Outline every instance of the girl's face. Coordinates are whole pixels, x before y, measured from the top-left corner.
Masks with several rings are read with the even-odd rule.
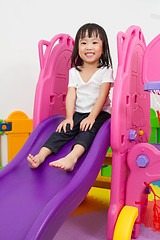
[[[88,37],[88,34],[86,34],[85,38],[83,38],[79,40],[79,54],[85,65],[85,63],[94,64],[98,66],[99,62],[99,60],[103,52],[103,43],[99,36],[97,37],[93,34],[91,38]]]

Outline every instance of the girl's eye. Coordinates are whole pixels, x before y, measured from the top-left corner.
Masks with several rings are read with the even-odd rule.
[[[82,45],[85,45],[87,43],[85,42],[81,42]]]
[[[95,41],[94,43],[93,41],[93,44],[97,44],[99,43]]]

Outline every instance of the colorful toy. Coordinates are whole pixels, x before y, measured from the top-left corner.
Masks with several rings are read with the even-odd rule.
[[[150,116],[151,130],[151,135],[149,141],[151,143],[160,143],[160,130],[159,119],[156,115],[156,111],[155,113],[154,109],[151,108]]]
[[[1,123],[1,128],[8,136],[8,162],[10,162],[20,150],[28,138],[31,133],[33,129],[33,120],[28,118],[28,116],[23,112],[19,111],[15,111],[9,115],[8,119],[4,120],[4,123]]]
[[[0,127],[1,125],[3,121],[4,120],[0,119]],[[0,135],[4,133],[2,132],[4,131],[0,130]]]
[[[101,170],[100,170],[95,182],[93,185],[93,187],[103,188],[107,189],[111,189],[111,171],[112,159],[112,155],[107,152],[107,153],[105,157],[102,165]]]
[[[10,162],[16,155],[23,146],[26,141],[31,133],[33,129],[32,124],[33,126],[33,119],[28,119],[28,116],[23,112],[19,111],[15,111],[9,115],[8,119],[3,122],[3,120],[1,120],[0,125],[0,133],[2,134],[4,133],[8,135],[8,162]],[[111,162],[108,162],[108,160],[104,160],[104,163],[102,166],[101,170],[95,183],[94,186],[104,188],[108,188],[111,182],[111,168]],[[105,158],[111,158],[111,153],[107,153]],[[104,165],[104,164],[110,164],[110,165]],[[4,168],[0,166],[0,169]],[[7,121],[11,121],[7,123],[6,124]],[[12,131],[12,126],[13,126],[13,130]],[[109,181],[109,185],[107,184]],[[10,133],[7,132],[11,131]],[[13,123],[14,120],[14,124]]]
[[[159,87],[158,83],[160,74],[160,70],[158,64],[160,53],[160,35],[157,36],[146,48],[144,38],[140,29],[136,28],[131,29],[124,34],[119,34],[118,46],[120,54],[119,58],[120,62],[119,68],[120,72],[118,72],[114,90],[114,94],[118,92],[118,97],[124,102],[117,106],[121,108],[120,112],[115,103],[115,94],[113,98],[113,106],[111,130],[111,145],[113,153],[112,164],[111,200],[108,216],[108,228],[107,239],[110,240],[123,239],[122,233],[127,232],[127,235],[125,239],[131,239],[131,233],[134,238],[139,236],[140,217],[142,212],[145,208],[147,203],[147,195],[146,186],[152,182],[160,179],[159,169],[160,169],[159,153],[158,149],[160,149],[159,144],[149,144],[150,131],[149,114],[150,110],[149,105],[149,92],[143,93],[143,84],[145,90],[153,91]],[[120,122],[120,126],[116,126],[114,120],[118,111],[121,114],[120,119],[125,122]],[[132,220],[132,223],[125,225],[121,223]],[[134,131],[134,136],[130,137],[131,130]],[[132,233],[132,227],[135,220],[134,229]],[[128,210],[133,211],[133,216]],[[119,214],[122,210],[124,215]],[[119,43],[121,39],[123,43]],[[154,84],[150,82],[154,80]],[[114,130],[116,133],[114,136]],[[116,227],[114,232],[114,226]]]
[[[40,239],[38,240],[52,239],[63,222],[82,201],[93,184],[100,170],[110,143],[110,120],[107,121],[98,132],[92,145],[87,153],[83,155],[72,172],[66,172],[56,168],[49,168],[48,163],[69,153],[72,142],[63,147],[57,156],[50,155],[43,164],[38,168],[33,170],[29,168],[26,159],[29,153],[36,154],[50,134],[62,120],[64,117],[58,114],[64,114],[64,102],[67,89],[69,62],[73,46],[73,39],[68,35],[59,34],[49,42],[45,41],[41,41],[39,45],[40,61],[41,68],[39,80],[37,85],[35,98],[33,123],[35,128],[22,148],[16,156],[5,168],[0,171],[0,180],[3,188],[0,188],[0,210],[1,214],[0,223],[1,227],[0,238],[5,240],[14,239],[21,240]],[[113,103],[111,125],[112,170],[111,193],[111,200],[108,215],[107,240],[127,240],[131,239],[131,235],[136,238],[139,234],[140,216],[141,212],[146,206],[148,193],[145,189],[151,181],[155,181],[160,179],[160,175],[159,171],[160,165],[160,155],[157,149],[159,145],[154,146],[148,143],[150,136],[150,93],[143,91],[144,83],[147,90],[150,86],[150,76],[152,76],[152,71],[157,71],[157,57],[154,56],[160,49],[158,37],[154,43],[154,54],[146,49],[144,37],[140,28],[132,25],[125,33],[120,32],[118,35],[118,67],[113,94]],[[47,46],[44,54],[43,52],[43,45]],[[152,50],[152,44],[146,48]],[[153,79],[160,74],[155,73]],[[156,63],[152,69],[152,66],[155,59]]]
[[[52,103],[50,108],[45,108],[46,118],[35,128],[22,148],[12,161],[6,167],[0,171],[0,179],[3,186],[0,190],[0,208],[1,214],[0,223],[2,231],[0,231],[0,238],[8,240],[12,238],[17,239],[52,239],[60,226],[63,222],[73,211],[85,197],[95,180],[104,160],[109,145],[110,119],[105,123],[97,135],[91,148],[80,160],[72,172],[67,172],[49,167],[48,162],[65,155],[70,150],[72,142],[68,144],[59,152],[57,156],[52,155],[46,160],[44,164],[37,169],[30,169],[26,159],[29,153],[36,154],[49,136],[51,132],[55,130],[64,117],[59,115],[53,116],[48,118],[48,114],[50,114]],[[67,73],[66,76],[66,84],[64,80],[64,58],[67,67],[66,74],[68,70],[68,66],[67,62],[71,55],[71,44],[73,46],[71,39],[68,35],[60,35],[60,40],[54,48],[50,48],[55,42],[55,38],[47,45],[46,52],[49,52],[48,57],[43,57],[41,63],[42,67],[40,75],[47,73],[42,81],[45,80],[52,83],[49,89],[44,87],[46,90],[46,98],[53,100],[52,96],[61,96],[55,101],[60,101],[64,102],[63,94],[64,88],[57,93],[58,86],[56,84],[62,85],[61,80],[63,81],[63,85],[67,87]],[[39,114],[44,117],[36,106],[34,112],[35,119],[40,119]],[[41,84],[37,86],[35,99],[41,95]],[[53,72],[58,79],[58,83],[52,82],[53,76],[52,75]],[[61,113],[62,108],[57,107],[56,114]],[[67,61],[64,53],[67,53]],[[39,120],[35,120],[36,125]],[[55,62],[56,66],[51,63]],[[16,221],[12,220],[16,217]],[[57,55],[58,51],[61,54]],[[53,60],[56,56],[57,59]],[[50,105],[50,101],[47,103]]]
[[[2,169],[1,164],[1,150],[0,153],[0,169]],[[1,125],[3,121],[4,120],[0,119],[0,127]],[[3,131],[0,131],[0,135],[3,134]]]
[[[2,132],[6,131],[10,131],[11,129],[11,123],[3,123],[3,120],[0,124],[0,131]]]
[[[110,177],[111,177],[111,166],[109,165],[106,165],[102,166],[101,170],[101,174],[102,176],[106,176],[107,178],[107,176]]]

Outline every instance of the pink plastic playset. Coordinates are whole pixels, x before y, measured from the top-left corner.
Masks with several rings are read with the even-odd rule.
[[[29,153],[36,154],[49,135],[64,118],[65,110],[65,99],[67,90],[68,78],[68,72],[70,68],[70,58],[74,43],[73,39],[69,35],[63,34],[57,35],[50,41],[40,41],[39,46],[40,66],[41,68],[35,96],[33,125],[34,129],[24,146],[12,161],[4,168],[0,172],[0,177],[1,183],[4,187],[0,189],[0,210],[1,214],[0,223],[1,228],[0,233],[0,239],[8,240],[13,239],[19,240],[23,239],[28,240],[35,239],[48,240],[53,238],[64,221],[83,200],[95,181],[102,164],[110,143],[112,148],[112,170],[111,193],[110,207],[108,213],[107,240],[127,240],[138,237],[142,211],[147,207],[147,196],[146,186],[152,182],[160,179],[160,175],[159,171],[160,167],[160,146],[157,144],[149,144],[148,141],[150,137],[150,92],[160,88],[158,84],[160,73],[159,61],[160,51],[160,34],[146,47],[144,37],[140,28],[136,26],[132,26],[124,33],[120,32],[117,37],[118,49],[118,64],[117,73],[114,85],[111,124],[111,133],[110,130],[110,120],[106,121],[99,131],[93,143],[88,152],[84,154],[72,172],[67,172],[54,168],[49,168],[48,163],[56,158],[52,155],[38,168],[33,170],[29,168],[26,159]],[[69,152],[72,142],[62,148],[58,154],[58,158]]]
[[[59,34],[53,38],[50,42],[42,40],[39,43],[39,51],[40,67],[41,69],[39,79],[36,90],[34,107],[33,124],[34,129],[40,122],[49,117],[54,115],[59,114],[65,115],[65,100],[67,92],[68,80],[68,72],[70,68],[70,57],[73,49],[74,41],[69,35]],[[44,54],[44,46],[46,46],[46,50]],[[56,44],[58,40],[59,44]]]

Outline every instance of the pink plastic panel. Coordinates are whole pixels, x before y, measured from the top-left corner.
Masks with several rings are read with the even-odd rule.
[[[160,61],[159,63],[160,55],[160,34],[155,38],[153,39],[147,47],[144,55],[143,70],[143,82],[145,83],[150,82],[154,82],[159,81],[160,83]]]
[[[143,91],[142,72],[142,63],[144,52],[146,47],[144,37],[140,28],[136,26],[132,26],[124,33],[120,32],[117,37],[118,49],[118,65],[117,74],[114,86],[111,125],[111,146],[113,154],[112,161],[112,170],[111,193],[111,200],[108,215],[108,219],[107,240],[112,240],[115,225],[118,216],[125,203],[125,190],[128,172],[127,163],[127,155],[130,149],[136,144],[142,142],[148,142],[150,135],[150,98],[149,93]],[[142,130],[144,134],[140,135],[138,130]],[[130,136],[132,131],[132,139]]]
[[[125,34],[119,33],[118,36],[118,56],[119,64],[115,83],[114,87],[113,98],[112,117],[111,132],[111,144],[112,150],[123,152],[129,149],[138,142],[148,142],[150,135],[150,98],[149,93],[143,92],[142,71],[142,61],[145,49],[145,43],[143,35],[140,28],[134,26],[129,28]],[[130,130],[135,130],[137,134],[136,141],[130,141],[129,138]],[[140,136],[138,131],[143,129],[144,135]]]
[[[35,97],[34,108],[33,122],[34,128],[42,121],[47,118],[56,114],[65,115],[65,100],[67,92],[68,81],[70,65],[70,59],[73,49],[74,41],[69,35],[65,34],[59,34],[53,38],[50,42],[43,40],[39,42],[39,46],[40,68],[41,66],[40,72],[39,79],[37,84]],[[46,48],[44,53],[44,47]]]

